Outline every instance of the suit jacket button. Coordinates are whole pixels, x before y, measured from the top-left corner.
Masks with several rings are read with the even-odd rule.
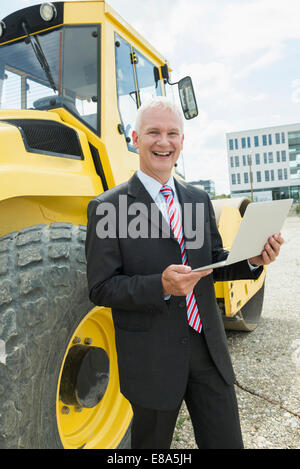
[[[182,337],[184,338],[181,338],[181,343],[183,344],[187,344],[188,343],[188,339],[186,337]]]
[[[184,308],[186,306],[186,302],[185,301],[181,301],[180,300],[179,305],[180,308]]]

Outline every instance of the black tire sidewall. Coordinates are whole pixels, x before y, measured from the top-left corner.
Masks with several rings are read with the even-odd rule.
[[[51,225],[37,225],[11,234],[0,239],[0,265],[4,266],[0,272],[0,338],[5,343],[6,363],[0,363],[0,407],[3,411],[0,415],[0,448],[63,448],[58,432],[56,413],[57,386],[65,352],[75,330],[86,315],[94,306],[89,302],[86,275],[86,266],[84,250],[86,226],[75,226],[69,223],[55,223]]]

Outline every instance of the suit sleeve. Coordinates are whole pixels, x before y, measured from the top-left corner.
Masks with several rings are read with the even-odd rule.
[[[96,230],[97,223],[101,218],[95,214],[99,201],[93,199],[88,206],[88,219],[86,243],[87,275],[90,300],[96,305],[132,311],[146,310],[152,312],[154,307],[160,309],[166,309],[161,279],[161,274],[156,274],[144,276],[140,275],[129,276],[122,273],[122,255],[120,251],[119,241],[117,237],[98,238]]]
[[[246,260],[220,268],[214,269],[213,274],[214,281],[225,281],[234,280],[251,279],[256,280],[261,274],[263,270],[262,266],[256,269],[251,269],[247,260]],[[228,255],[228,251],[223,248],[222,238],[221,237],[217,227],[214,211],[211,201],[208,196],[209,213],[210,221],[210,226],[212,249],[212,255],[213,263],[219,262],[226,259]]]

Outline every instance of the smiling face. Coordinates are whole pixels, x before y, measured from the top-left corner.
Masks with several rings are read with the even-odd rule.
[[[183,145],[184,136],[181,129],[181,125],[179,117],[172,111],[168,109],[148,108],[143,113],[141,117],[140,128],[139,133],[133,132],[133,142],[134,148],[139,150],[140,160],[140,168],[143,172],[164,184],[169,180],[173,168],[181,152]]]

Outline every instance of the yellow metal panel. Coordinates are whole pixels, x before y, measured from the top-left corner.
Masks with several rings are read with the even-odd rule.
[[[52,112],[44,111],[28,111],[12,110],[0,112],[0,128],[1,150],[0,178],[1,182],[0,205],[0,236],[10,232],[19,230],[27,226],[42,223],[49,224],[53,222],[70,222],[76,224],[86,224],[86,210],[89,200],[103,191],[100,177],[96,174],[87,138],[89,136],[89,141],[98,148],[97,138],[92,131],[84,132],[86,127],[65,110],[65,116],[70,118],[65,120],[65,124],[76,130],[79,137],[85,160],[59,157],[42,154],[27,152],[21,135],[18,128],[3,121],[7,119],[21,119],[32,118],[42,120],[51,120],[55,122],[64,123],[56,109]],[[104,161],[109,161],[104,146],[101,142],[103,148],[99,147],[99,152]],[[109,168],[106,172],[107,178],[111,185],[115,185]]]
[[[249,300],[262,286],[264,281],[266,272],[266,268],[264,268],[264,273],[256,280],[242,280],[230,282],[224,282],[224,290],[225,306],[226,316],[234,316]]]
[[[222,298],[224,293],[224,283],[226,282],[216,282],[214,286],[215,286],[215,293],[217,298]]]
[[[238,209],[234,207],[225,206],[222,211],[220,216],[218,229],[222,237],[223,245],[226,249],[230,249],[232,245],[234,239],[237,233],[242,218]]]
[[[0,168],[1,188],[0,200],[18,196],[27,196],[56,195],[75,196],[77,195],[92,196],[96,193],[103,190],[100,179],[95,173],[89,147],[84,133],[77,129],[83,152],[88,158],[81,160],[53,156],[42,154],[27,152],[21,135],[19,131],[15,126],[3,123],[0,123],[1,155],[1,164]],[[11,116],[20,118],[24,117],[26,111],[20,112],[20,111]],[[52,114],[44,112],[43,117],[49,119]],[[58,120],[53,113],[54,120]]]
[[[107,152],[106,146],[103,142],[101,138],[88,128],[84,123],[80,121],[72,114],[64,108],[58,108],[49,112],[53,113],[57,113],[61,117],[62,121],[73,126],[73,127],[81,130],[85,134],[87,139],[92,145],[96,147],[99,153],[99,157],[101,158],[101,162],[108,186],[110,188],[115,186],[115,180],[112,171],[110,162],[110,158]],[[91,174],[95,171],[93,166],[92,168]],[[93,194],[97,196],[97,193]],[[91,163],[92,167],[93,163]]]
[[[18,231],[28,226],[43,224],[49,224],[55,222],[68,222],[76,225],[81,224],[86,225],[87,221],[86,212],[87,207],[90,197],[77,196],[71,197],[66,196],[58,197],[54,196],[46,197],[39,197],[19,197],[11,198],[6,200],[0,201],[0,237],[8,233]]]
[[[103,21],[104,11],[104,1],[100,0],[95,1],[77,2],[64,2],[64,24],[93,24],[98,23]]]

